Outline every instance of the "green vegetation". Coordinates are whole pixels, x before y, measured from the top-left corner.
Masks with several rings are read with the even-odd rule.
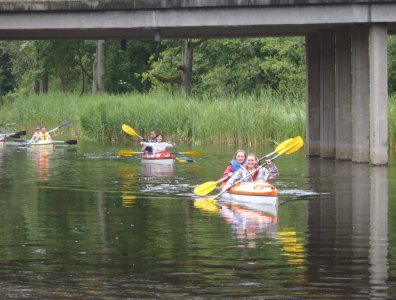
[[[145,136],[152,128],[161,132],[169,139],[181,142],[206,143],[236,143],[252,144],[263,143],[272,141],[276,142],[295,135],[303,135],[305,130],[305,105],[303,99],[288,98],[268,91],[257,97],[247,96],[220,98],[191,98],[187,100],[180,96],[172,96],[166,93],[157,93],[122,95],[102,95],[97,97],[89,96],[80,97],[74,94],[51,93],[47,95],[31,96],[7,104],[0,114],[1,119],[8,122],[17,120],[18,126],[32,130],[39,123],[43,122],[49,128],[55,127],[65,120],[73,121],[73,125],[67,130],[73,130],[73,134],[95,139],[116,140],[125,137],[121,130],[121,125],[125,123],[131,125],[140,135]]]
[[[73,126],[61,131],[71,135],[102,140],[117,140],[125,137],[120,128],[121,124],[128,123],[144,136],[152,129],[161,131],[170,139],[182,142],[205,143],[232,143],[255,144],[273,140],[278,141],[291,136],[305,135],[305,41],[303,37],[283,37],[279,38],[261,38],[194,40],[166,40],[159,43],[152,41],[105,41],[102,59],[98,59],[100,46],[96,41],[14,41],[0,42],[0,122],[15,122],[29,130],[41,123],[49,128],[54,127],[65,120],[73,121]],[[388,84],[390,97],[389,102],[389,139],[391,148],[396,149],[396,35],[388,37]],[[100,60],[103,73],[95,68]],[[98,96],[92,96],[92,92],[99,92]],[[103,74],[102,80],[98,79],[99,74]]]

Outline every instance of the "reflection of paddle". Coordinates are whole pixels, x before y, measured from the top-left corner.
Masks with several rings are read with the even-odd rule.
[[[75,145],[77,144],[77,140],[73,140],[61,141],[54,141],[56,140],[52,141],[57,144],[61,144],[63,143],[71,145]]]
[[[72,122],[66,121],[64,123],[53,129],[47,132],[50,133],[51,133],[63,127],[67,126]]]
[[[199,156],[204,154],[204,152],[199,150],[191,150],[193,151],[179,152],[173,152],[173,154],[191,155],[192,156]]]
[[[195,207],[207,213],[212,213],[217,214],[219,213],[219,209],[215,202],[211,201],[206,198],[203,199],[194,201],[194,207]]]
[[[209,181],[202,184],[198,186],[194,189],[194,193],[199,196],[203,196],[210,193],[210,192],[214,190],[219,183],[224,181],[228,177],[225,177],[217,181]],[[271,156],[276,153],[280,153],[283,150],[295,140],[296,138],[294,139],[290,139],[286,140],[280,144],[276,147],[275,151],[274,151],[259,159],[259,161],[270,156]]]
[[[272,161],[283,154],[289,154],[293,153],[299,149],[304,145],[304,143],[301,137],[299,136],[290,141],[286,144],[284,146],[283,150],[280,151],[277,155],[270,159]],[[265,166],[267,163],[260,166],[252,172],[248,174],[236,182],[226,190],[222,191],[216,195],[210,198],[212,201],[219,197],[221,195],[226,192],[232,187],[237,184],[241,182],[246,178],[250,176]]]

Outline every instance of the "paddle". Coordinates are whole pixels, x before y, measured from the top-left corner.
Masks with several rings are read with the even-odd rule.
[[[144,152],[128,150],[119,150],[118,155],[121,156],[131,156],[137,154],[144,154]],[[176,161],[180,163],[193,162],[193,160],[182,158],[175,158]]]
[[[219,183],[225,180],[228,177],[225,177],[217,181],[212,181],[206,182],[198,186],[194,189],[194,193],[199,196],[202,196],[208,194],[215,189],[218,184]],[[288,146],[294,139],[290,139],[286,140],[280,144],[276,147],[275,151],[274,151],[259,159],[259,161],[263,159],[273,155],[273,154],[281,152],[284,148]]]
[[[299,136],[290,141],[286,144],[284,146],[283,150],[282,150],[275,156],[270,160],[272,161],[274,160],[278,157],[284,154],[289,154],[293,153],[299,149],[304,145],[304,143],[301,137]],[[213,201],[221,195],[226,192],[233,186],[241,182],[246,178],[250,176],[265,166],[267,163],[260,166],[252,172],[248,174],[236,182],[230,187],[226,190],[222,191],[216,195],[210,198],[208,198],[212,201]]]
[[[7,138],[7,137],[20,138],[20,136],[25,135],[26,135],[26,131],[18,131],[20,132],[10,133],[6,133],[2,135]]]
[[[129,126],[125,124],[122,125],[122,130],[126,133],[132,136],[135,136],[143,140],[145,140],[144,138],[137,134],[135,130]]]
[[[142,154],[145,152],[141,152],[129,150],[119,150],[118,155],[121,156],[129,156],[137,154]]]
[[[71,145],[75,145],[77,144],[77,140],[73,140],[61,141],[54,141],[56,140],[52,141],[57,144],[63,144],[63,143]]]
[[[72,122],[66,121],[64,123],[53,129],[47,132],[50,133],[51,133],[63,127],[67,126]]]
[[[209,181],[202,184],[198,186],[194,189],[194,193],[199,196],[203,196],[208,194],[221,182],[225,181],[228,177],[224,177],[217,181]]]

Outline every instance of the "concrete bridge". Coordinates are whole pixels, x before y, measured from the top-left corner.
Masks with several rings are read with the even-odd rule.
[[[0,0],[0,39],[125,39],[196,38],[240,37],[254,37],[300,35],[306,37],[307,71],[307,155],[359,162],[370,162],[375,165],[388,164],[387,87],[387,34],[396,32],[396,1],[378,0],[31,0]]]

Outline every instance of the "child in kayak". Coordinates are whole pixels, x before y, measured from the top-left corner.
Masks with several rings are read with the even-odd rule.
[[[227,167],[223,173],[222,178],[228,178],[223,180],[223,182],[227,182],[233,175],[236,172],[244,165],[246,164],[246,153],[244,150],[240,149],[238,149],[235,153],[233,159]]]
[[[156,138],[156,142],[141,142],[140,144],[147,147],[147,146],[151,146],[153,150],[154,155],[156,152],[165,151],[167,147],[172,147],[176,146],[176,144],[172,142],[163,142],[163,138],[162,134],[158,134]]]
[[[278,168],[273,164],[271,160],[267,160],[266,162],[268,169],[263,167],[259,167],[258,162],[258,157],[254,154],[248,154],[246,161],[246,165],[239,169],[227,182],[222,189],[222,191],[225,191],[232,187],[234,184],[244,178],[241,182],[251,182],[259,180],[263,180],[265,181],[273,179],[279,176]],[[258,170],[256,169],[261,168]]]

